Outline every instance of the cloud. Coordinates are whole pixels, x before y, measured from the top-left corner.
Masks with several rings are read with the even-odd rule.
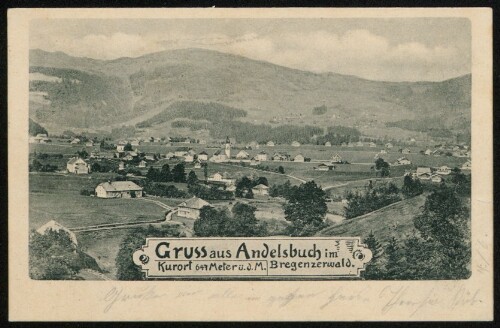
[[[386,38],[364,29],[354,29],[341,34],[320,30],[295,33],[288,32],[276,34],[260,35],[256,33],[249,33],[232,36],[222,33],[214,33],[199,35],[169,31],[144,34],[115,33],[110,35],[98,34],[89,34],[79,38],[51,36],[41,42],[33,41],[33,47],[51,51],[62,51],[72,55],[103,59],[113,59],[121,57],[135,57],[158,51],[194,47],[210,49],[240,55],[254,59],[266,61],[293,68],[318,72],[333,72],[354,75],[370,79],[399,81],[404,80],[441,80],[470,72],[470,58],[468,54],[463,54],[452,45],[431,46],[414,41],[393,44]]]

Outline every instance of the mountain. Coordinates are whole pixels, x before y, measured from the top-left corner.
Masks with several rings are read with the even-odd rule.
[[[123,58],[107,61],[73,57],[60,52],[30,51],[30,116],[39,123],[69,128],[107,128],[146,121],[155,126],[154,118],[165,111],[176,102],[214,103],[245,111],[246,115],[239,119],[244,122],[263,123],[313,125],[324,128],[333,125],[357,126],[362,132],[372,132],[379,129],[401,129],[397,122],[404,120],[440,119],[444,126],[452,129],[457,120],[470,126],[470,101],[471,79],[469,75],[441,82],[384,82],[367,80],[356,77],[330,73],[320,74],[288,68],[239,56],[202,49],[183,49],[150,54],[135,58]],[[161,120],[155,125],[162,129],[171,129],[170,123]],[[327,110],[319,115],[313,115],[313,109],[323,105]],[[385,127],[389,122],[395,122],[396,127]]]

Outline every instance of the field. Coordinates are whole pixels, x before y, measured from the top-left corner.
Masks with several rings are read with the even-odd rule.
[[[393,236],[400,237],[410,233],[414,229],[413,220],[414,216],[421,213],[421,208],[425,201],[425,196],[421,195],[416,197],[394,204],[374,212],[349,220],[345,220],[339,224],[325,229],[317,234],[321,236],[360,236],[364,238],[372,231],[377,239],[383,243]]]
[[[29,197],[30,211],[30,229],[35,229],[52,219],[69,228],[108,223],[141,221],[156,220],[164,216],[164,209],[154,204],[138,199],[102,199],[94,197],[80,195],[79,190],[84,189],[93,189],[99,183],[105,181],[108,175],[104,174],[85,176],[45,174],[30,174],[30,193]]]

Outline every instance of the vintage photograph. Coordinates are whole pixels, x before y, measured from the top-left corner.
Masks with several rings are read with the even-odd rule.
[[[471,20],[460,17],[387,18],[291,18],[273,19],[259,18],[71,19],[34,19],[29,22],[29,277],[34,280],[144,280],[148,277],[132,256],[150,238],[196,239],[214,237],[240,242],[237,254],[250,258],[250,241],[260,237],[289,240],[336,237],[351,237],[371,251],[370,261],[361,264],[356,280],[467,280],[471,274]],[[321,251],[287,243],[277,254],[314,256]],[[324,267],[345,265],[330,258]],[[190,264],[180,265],[171,270],[186,270]],[[290,265],[278,261],[270,266]],[[146,263],[150,257],[143,255],[141,262]]]

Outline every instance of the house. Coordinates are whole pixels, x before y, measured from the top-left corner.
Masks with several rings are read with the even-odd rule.
[[[363,142],[359,141],[356,143],[356,147],[363,147],[364,146]]]
[[[186,155],[187,153],[187,151],[183,150],[177,150],[174,152],[174,156],[177,157],[182,157]]]
[[[201,164],[201,162],[198,158],[194,163],[194,168],[200,169],[202,167]]]
[[[296,147],[300,147],[301,145],[299,142],[295,141],[294,140],[291,144],[291,146]]]
[[[192,163],[194,160],[194,156],[190,154],[186,154],[184,157],[184,162],[188,163]]]
[[[221,162],[226,162],[228,158],[227,157],[225,153],[220,150],[217,150],[212,157],[210,157],[209,161],[214,162],[220,163]]]
[[[440,175],[449,175],[452,171],[453,170],[449,167],[445,165],[446,166],[443,166],[439,167],[436,173]]]
[[[147,155],[143,158],[147,161],[155,162],[156,160],[155,156],[153,155]]]
[[[100,183],[95,189],[96,196],[100,198],[138,198],[143,196],[143,188],[131,181],[115,181],[111,182],[107,181],[109,182]]]
[[[130,141],[131,146],[138,146],[140,145],[140,141],[138,139],[134,139]]]
[[[432,174],[431,169],[430,167],[417,167],[416,173],[415,173],[414,177],[423,180],[430,180]]]
[[[253,149],[259,149],[260,146],[259,145],[256,141],[254,141],[250,142],[249,144],[247,144],[246,148]]]
[[[207,144],[207,141],[204,139],[200,139],[199,142],[199,144]]]
[[[332,163],[342,163],[342,157],[338,154],[337,153],[333,155],[331,159]]]
[[[276,144],[272,141],[268,141],[266,145],[269,147],[274,147],[275,145]]]
[[[435,183],[439,183],[443,182],[443,178],[438,174],[432,174],[430,178],[431,180],[431,182]]]
[[[371,148],[375,148],[376,146],[377,145],[373,142],[371,142],[367,145]]]
[[[304,162],[305,159],[303,155],[299,154],[295,156],[293,161],[296,162]]]
[[[321,171],[328,171],[332,169],[334,167],[323,163],[322,163],[315,168],[316,170]]]
[[[75,233],[74,233],[70,230],[54,220],[51,220],[45,224],[35,231],[41,235],[45,235],[48,231],[53,231],[58,232],[63,231],[67,233],[68,234],[71,241],[74,245],[78,245],[77,239]]]
[[[389,149],[393,148],[393,144],[391,143],[387,143],[386,142],[385,147]]]
[[[35,137],[30,137],[29,142],[32,143],[45,143],[49,141],[49,140],[46,134],[37,134],[37,136]]]
[[[94,146],[94,142],[91,140],[90,140],[86,142],[85,146],[88,147],[93,147]]]
[[[76,138],[74,139],[69,143],[74,144],[78,144],[82,141],[80,139]]]
[[[324,146],[329,147],[333,146],[330,144],[332,143],[328,141],[326,142],[325,142]]]
[[[208,153],[207,153],[204,151],[200,152],[198,155],[198,159],[201,161],[208,161]]]
[[[218,172],[207,178],[207,182],[211,182],[220,183],[224,184],[226,187],[232,185],[236,183],[235,179],[233,179],[226,177],[229,175],[226,173],[222,174]]]
[[[254,157],[256,161],[267,161],[267,153],[263,151],[260,152]]]
[[[385,149],[381,149],[379,153],[382,154],[387,154],[387,151]]]
[[[471,162],[469,159],[468,161],[464,163],[461,167],[462,170],[471,170]]]
[[[355,143],[353,143],[349,142],[347,145],[347,147],[351,148],[355,147]]]
[[[237,153],[236,158],[239,159],[248,159],[249,155],[250,157],[249,153],[243,150],[241,150],[241,151]]]
[[[67,170],[69,173],[82,174],[89,174],[90,172],[90,167],[88,163],[81,158],[77,157],[72,157],[67,163]]]
[[[122,157],[122,159],[126,161],[131,161],[135,158],[134,157],[132,154],[128,154]]]
[[[254,195],[258,195],[263,196],[269,195],[269,187],[263,184],[260,184],[252,188],[252,192]]]
[[[170,159],[175,157],[175,154],[172,152],[168,152],[165,156],[166,159]]]
[[[432,154],[432,150],[430,149],[426,149],[424,153],[424,155],[430,156]]]
[[[404,154],[410,154],[411,153],[410,149],[406,148],[405,148],[401,150],[401,153]]]
[[[397,160],[393,165],[397,166],[400,165],[411,165],[411,161],[409,160],[405,157],[402,157],[398,159]]]
[[[120,161],[119,165],[118,170],[125,170],[125,163],[122,161]]]
[[[199,218],[201,209],[205,206],[211,206],[209,203],[202,199],[195,197],[183,202],[178,205],[177,215],[181,217],[183,217],[195,220]]]
[[[147,166],[147,162],[145,160],[141,160],[138,165],[139,168],[145,168]]]

